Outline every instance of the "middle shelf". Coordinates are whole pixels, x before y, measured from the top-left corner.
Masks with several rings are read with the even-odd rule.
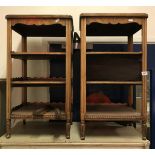
[[[65,56],[66,54],[66,52],[53,52],[55,51],[51,52],[34,52],[36,51],[30,52],[23,52],[25,51],[21,52],[13,52],[12,50],[11,55],[11,57],[17,59],[48,59],[54,56]]]
[[[115,52],[111,51],[87,51],[86,54],[89,55],[142,55],[142,52],[125,52],[119,51]]]
[[[35,86],[47,86],[55,84],[64,84],[66,83],[66,79],[61,77],[54,78],[56,77],[51,78],[47,77],[48,78],[38,77],[33,77],[35,78],[27,77],[23,78],[25,77],[19,77],[17,78],[12,78],[12,86],[17,87],[22,87],[20,86],[24,87],[29,86],[35,87],[33,86],[37,87]]]
[[[141,85],[142,83],[142,81],[97,81],[93,80],[95,81],[87,81],[86,84],[114,84],[118,85],[116,84],[121,85],[119,84],[125,85],[123,84],[127,85],[131,85],[129,84],[136,85]]]

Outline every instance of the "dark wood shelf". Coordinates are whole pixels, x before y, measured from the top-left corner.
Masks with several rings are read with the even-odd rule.
[[[65,110],[64,106],[65,104],[61,102],[55,103],[57,102],[51,103],[38,102],[34,102],[32,103],[24,103],[17,106],[13,108],[12,107],[11,118],[14,119],[45,119],[51,119],[58,120],[56,119],[62,120],[60,119],[65,120],[66,118]]]
[[[112,121],[137,121],[142,119],[142,117],[141,112],[137,112],[136,110],[131,107],[130,107],[125,104],[111,103],[111,104],[93,105],[87,105],[87,111],[85,115],[85,119],[87,120],[91,120]]]
[[[22,86],[22,87],[26,86],[30,86],[34,87],[35,85],[35,87],[39,86],[37,87],[42,86],[47,86],[55,84],[64,84],[66,83],[65,78],[37,78],[39,77],[32,78],[26,77],[28,78],[19,77],[21,78],[13,78],[12,80],[12,84],[14,87],[18,87]]]
[[[89,51],[91,52],[86,52],[87,55],[101,55],[99,54],[104,55],[104,54],[107,55],[142,55],[142,52],[123,52],[119,51],[121,52],[117,51],[119,52],[104,51]]]
[[[56,56],[65,56],[66,54],[66,52],[53,52],[55,51],[51,52],[33,52],[35,51],[31,52],[26,52],[22,51],[24,52],[11,52],[11,57],[17,59],[31,59],[29,60],[34,59],[49,59]]]

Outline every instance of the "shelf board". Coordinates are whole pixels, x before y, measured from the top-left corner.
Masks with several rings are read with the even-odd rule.
[[[11,52],[11,57],[17,59],[48,59],[54,56],[65,56],[66,54],[66,52],[53,52],[55,51],[51,52],[38,52],[32,51],[34,52],[28,52],[25,51],[21,52]]]
[[[113,121],[124,121],[122,120],[130,121],[134,121],[141,120],[142,118],[141,112],[136,111],[136,110],[131,107],[130,107],[125,104],[120,104],[120,102],[117,106],[117,103],[110,104],[94,105],[96,104],[89,106],[88,104],[87,107],[87,111],[85,115],[85,119],[88,120],[96,120]]]
[[[47,86],[55,84],[64,84],[66,83],[65,78],[24,78],[20,77],[22,78],[13,78],[12,80],[12,84],[14,87],[25,86]]]
[[[92,51],[90,52],[86,52],[87,55],[101,55],[99,54],[104,55],[104,54],[107,55],[109,54],[110,55],[140,55],[143,53],[141,52],[120,52],[122,51],[115,52],[107,51],[109,52],[105,51]]]
[[[19,119],[23,118],[28,119],[32,118],[35,119],[55,119],[53,120],[58,119],[65,119],[66,115],[65,116],[64,103],[50,103],[38,102],[40,103],[36,102],[32,102],[34,103],[24,103],[17,106],[13,108],[12,107],[11,118],[15,118]]]
[[[129,84],[141,85],[142,83],[142,81],[88,81],[85,83],[90,84],[123,84],[121,85],[126,84],[128,85]]]

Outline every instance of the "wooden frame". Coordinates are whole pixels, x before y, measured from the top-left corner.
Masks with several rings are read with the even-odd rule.
[[[131,13],[127,14],[123,13],[115,14],[105,13],[84,13],[80,15],[80,25],[81,47],[81,101],[80,105],[81,105],[80,109],[81,115],[80,114],[81,120],[81,140],[85,139],[85,122],[88,121],[131,121],[136,122],[137,120],[142,122],[142,138],[146,140],[146,122],[147,118],[146,109],[147,111],[146,104],[147,104],[146,97],[146,91],[147,87],[146,82],[147,82],[146,78],[147,74],[147,19],[148,15],[146,14]],[[106,115],[102,112],[98,113],[93,112],[88,114],[87,110],[86,99],[86,84],[122,84],[126,85],[127,84],[130,86],[129,89],[128,106],[132,108],[133,100],[133,85],[142,85],[142,111],[138,114],[139,116],[138,118],[133,116],[131,120],[132,113],[129,117],[127,114],[123,116],[115,114],[112,110]],[[86,63],[87,55],[92,55],[92,57],[95,55],[108,55],[120,55],[137,55],[137,54],[141,55],[142,63],[141,78],[143,79],[140,81],[114,81],[116,80],[110,81],[87,81],[86,69]],[[124,52],[112,52],[108,51],[108,52],[103,51],[97,52],[86,52],[86,37],[89,36],[128,36],[128,51]],[[142,29],[142,52],[134,53],[133,48],[133,34]],[[124,109],[122,112],[123,113]]]
[[[7,96],[6,111],[6,138],[10,138],[11,134],[11,119],[23,119],[23,123],[25,124],[27,119],[39,119],[66,120],[66,138],[70,138],[71,113],[71,66],[72,44],[72,40],[73,24],[72,17],[67,15],[6,15],[7,23],[7,88],[6,92]],[[48,78],[27,78],[27,60],[30,59],[34,60],[37,59],[51,59],[53,55],[60,56],[64,56],[66,59],[66,78],[64,79],[56,78],[58,79]],[[51,103],[45,104],[47,103],[27,103],[27,87],[36,86],[34,87],[45,86],[49,87],[49,86],[55,84],[66,84],[66,96],[63,111],[61,114],[60,106],[54,103],[56,109],[48,109],[49,111],[51,110],[51,114],[47,114],[46,109],[52,107],[50,105]],[[55,52],[51,53],[45,52],[31,52],[27,51],[27,38],[28,36],[36,37],[40,36],[41,37],[66,37],[66,52]],[[22,87],[22,103],[12,109],[11,104],[11,97],[12,87]],[[12,52],[12,29],[18,33],[22,36],[22,51]],[[22,60],[22,78],[12,78],[12,58],[18,59]],[[31,115],[25,114],[21,111],[19,114],[19,109],[27,106],[33,107],[34,105],[40,106],[45,110],[44,113],[36,114],[32,113]]]

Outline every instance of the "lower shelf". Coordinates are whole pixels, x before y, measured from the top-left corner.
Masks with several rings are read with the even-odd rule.
[[[85,115],[85,119],[88,120],[93,120],[110,121],[137,121],[142,119],[142,117],[141,113],[136,111],[136,110],[131,107],[130,107],[125,104],[107,104],[103,105],[88,105],[87,107],[87,111]]]
[[[11,118],[14,119],[46,119],[61,120],[65,120],[66,118],[65,110],[64,105],[64,103],[45,103],[41,102],[39,103],[36,102],[32,103],[24,103],[17,106],[12,109]]]

